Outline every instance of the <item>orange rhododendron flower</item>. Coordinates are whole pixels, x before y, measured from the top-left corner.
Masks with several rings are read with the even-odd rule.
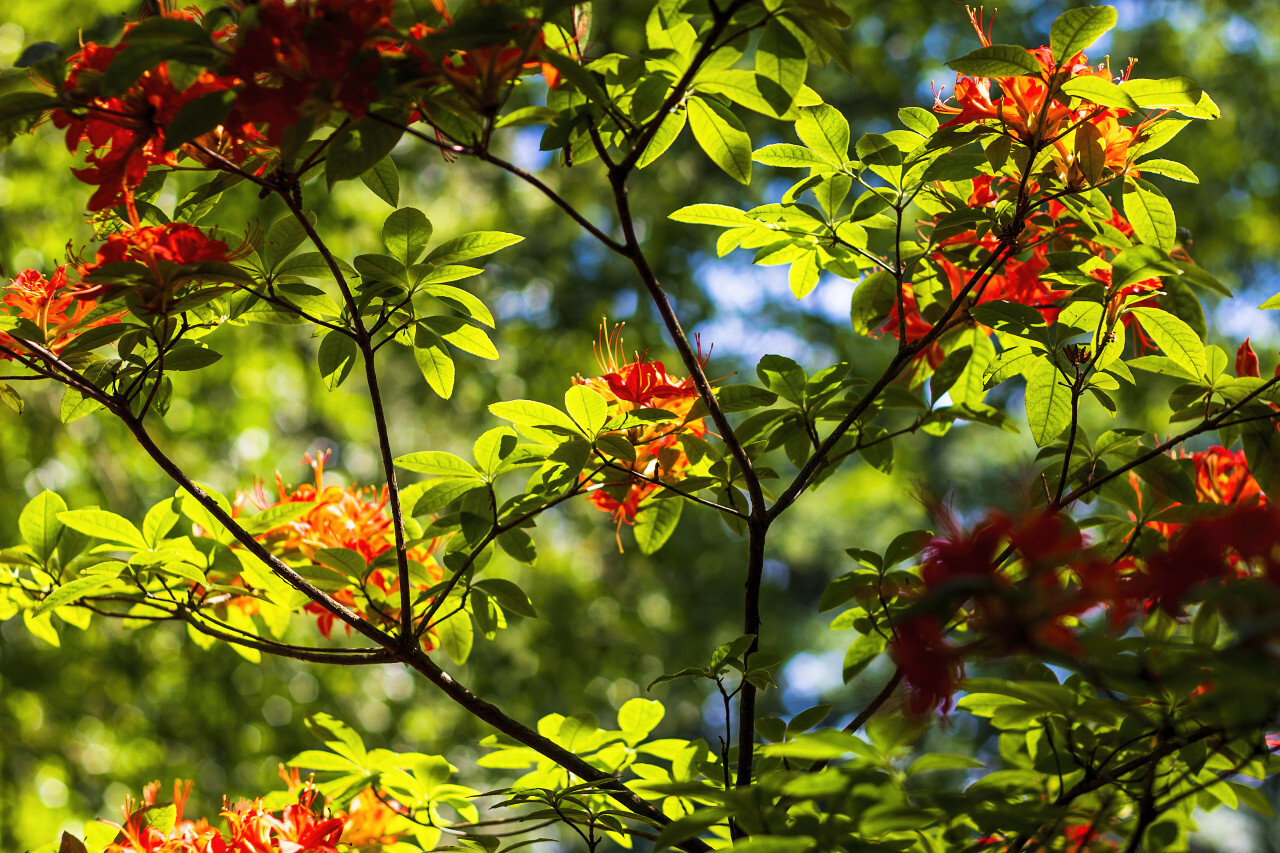
[[[602,374],[589,378],[575,377],[574,382],[598,392],[609,404],[611,417],[644,410],[662,410],[671,416],[630,427],[616,433],[634,447],[635,461],[615,459],[615,465],[624,469],[623,473],[607,469],[598,475],[599,479],[589,487],[589,500],[600,509],[611,513],[618,525],[633,524],[642,501],[657,491],[663,482],[675,483],[684,477],[689,460],[681,445],[681,435],[705,436],[706,428],[702,418],[687,419],[700,395],[689,377],[682,379],[668,373],[663,362],[649,360],[644,353],[635,353],[629,361],[624,354],[620,323],[610,331],[602,324],[596,355]]]
[[[43,341],[35,341],[57,355],[81,333],[90,328],[118,322],[120,314],[103,317],[82,326],[82,320],[98,306],[89,302],[76,299],[77,290],[67,282],[65,265],[58,267],[49,279],[35,270],[29,269],[22,272],[0,291],[0,303],[11,309],[10,316],[16,316],[30,321],[44,334]],[[0,331],[0,346],[18,351],[25,351],[24,344],[9,335]],[[0,349],[0,359],[12,360],[13,356]]]
[[[307,455],[303,464],[310,465],[314,472],[314,484],[306,483],[289,490],[277,472],[278,500],[271,500],[259,483],[249,495],[237,495],[237,512],[249,502],[261,510],[293,505],[307,506],[306,511],[293,520],[259,534],[256,538],[286,560],[314,561],[321,550],[340,548],[357,552],[369,565],[395,546],[391,517],[387,510],[388,493],[385,487],[379,492],[366,488],[324,485],[324,465],[332,451],[326,451],[315,456]],[[369,568],[360,591],[353,587],[336,591],[330,596],[363,617],[388,626],[398,625],[400,580],[396,568]],[[443,572],[432,556],[441,543],[438,539],[408,549],[408,560],[421,565],[434,584]],[[331,612],[312,601],[304,609],[317,615],[318,628],[328,638],[337,619]],[[371,593],[385,599],[375,609],[364,605]],[[431,649],[430,635],[424,635],[424,643]],[[430,584],[420,584],[419,589],[427,589]]]

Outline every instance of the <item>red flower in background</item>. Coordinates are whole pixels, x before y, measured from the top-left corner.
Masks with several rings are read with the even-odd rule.
[[[399,41],[389,19],[394,9],[394,0],[299,0],[290,4],[280,0],[265,0],[248,7],[243,14],[228,67],[243,83],[232,112],[234,122],[266,128],[266,136],[273,145],[279,145],[285,132],[305,117],[319,123],[336,107],[360,119],[378,96],[376,81],[382,67],[382,50],[394,47]]]
[[[893,639],[888,648],[889,654],[901,669],[909,692],[908,709],[912,714],[923,714],[939,707],[944,713],[952,707],[951,697],[964,673],[963,663],[959,651],[947,643],[941,624],[936,616],[926,613],[917,615],[897,625]]]

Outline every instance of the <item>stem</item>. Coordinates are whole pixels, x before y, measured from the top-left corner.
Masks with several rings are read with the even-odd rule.
[[[1060,500],[1065,490],[1070,467],[1071,459],[1078,433],[1079,400],[1083,393],[1085,378],[1081,371],[1077,368],[1075,377],[1071,387],[1071,419],[1065,454],[1057,490],[1049,504],[1055,504]]]
[[[745,583],[743,633],[756,635],[742,660],[749,669],[750,655],[759,649],[759,637],[761,621],[760,610],[760,590],[762,579],[766,536],[770,522],[768,518],[758,520],[754,515],[748,522],[748,556],[747,577]],[[752,780],[754,752],[756,688],[748,679],[744,671],[739,700],[738,764],[736,785],[740,787],[749,785]]]
[[[354,338],[365,366],[365,374],[375,421],[379,451],[387,488],[396,548],[397,572],[401,598],[400,639],[403,644],[414,643],[412,601],[404,520],[384,407],[377,375],[371,337],[363,321],[351,290],[334,257],[306,216],[299,199],[284,192],[278,193],[300,224],[309,239],[324,259],[340,289],[355,333]]]

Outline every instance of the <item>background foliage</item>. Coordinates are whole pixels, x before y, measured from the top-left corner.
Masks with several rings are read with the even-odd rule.
[[[197,779],[192,813],[214,812],[220,793],[251,795],[271,787],[278,762],[312,743],[297,722],[309,710],[323,709],[361,726],[369,742],[446,754],[465,771],[481,728],[398,670],[318,668],[275,659],[249,665],[226,647],[198,650],[176,628],[64,635],[62,651],[41,646],[12,621],[0,630],[0,846],[19,850],[49,841],[51,825],[114,812],[126,791],[136,791],[163,766],[167,776]],[[664,340],[630,275],[524,187],[416,148],[396,157],[406,180],[402,202],[424,208],[442,235],[468,229],[507,229],[535,237],[504,253],[479,281],[498,316],[501,359],[480,370],[460,363],[459,392],[451,403],[427,403],[413,363],[384,371],[397,443],[463,451],[483,400],[555,397],[574,373],[592,374],[591,333],[601,315],[626,322],[631,346]],[[560,516],[561,535],[545,536],[538,569],[542,620],[527,620],[463,671],[464,680],[523,720],[556,711],[565,689],[583,690],[589,709],[605,717],[673,663],[700,661],[717,641],[705,629],[736,620],[737,602],[717,593],[736,572],[723,563],[725,532],[718,526],[683,525],[658,559],[614,552],[611,531],[586,507]],[[1215,95],[1224,117],[1172,142],[1167,157],[1194,164],[1202,184],[1166,187],[1198,261],[1234,289],[1250,312],[1215,312],[1211,319],[1225,334],[1252,334],[1257,350],[1275,349],[1275,330],[1244,326],[1260,316],[1250,308],[1278,289],[1280,146],[1274,145],[1280,94],[1261,83],[1279,74],[1280,12],[1266,3],[1204,2],[1119,2],[1121,20],[1105,48],[1116,63],[1140,55],[1144,77],[1186,73]],[[191,375],[177,390],[163,438],[178,461],[202,481],[233,491],[251,471],[269,481],[277,467],[291,484],[307,477],[294,463],[307,450],[335,447],[334,471],[358,483],[377,475],[367,424],[343,402],[363,392],[357,381],[330,395],[311,369],[316,341],[260,328],[240,331],[243,357]],[[834,506],[858,502],[858,518],[831,517],[803,504],[766,569],[767,621],[775,648],[789,651],[783,690],[766,696],[794,712],[848,686],[830,682],[844,645],[830,634],[831,649],[812,648],[817,595],[844,568],[842,550],[854,539],[878,549],[909,522],[913,481],[953,495],[961,512],[1025,478],[1030,458],[960,429],[943,457],[923,442],[904,441],[891,476],[859,463],[830,484]],[[668,221],[668,212],[698,200],[745,206],[779,194],[764,180],[745,191],[711,169],[686,134],[659,178],[642,174],[632,191],[645,240],[691,327],[716,346],[713,375],[751,369],[732,345],[749,333],[762,350],[851,361],[873,357],[870,344],[847,333],[848,283],[831,279],[802,305],[789,296],[785,270],[715,260],[709,233]],[[173,492],[110,419],[84,418],[62,429],[52,393],[32,397],[22,418],[0,418],[0,535],[13,536],[18,508],[42,488],[57,488],[75,506],[102,504],[128,516]],[[898,106],[931,102],[930,81],[950,85],[942,61],[972,46],[962,5],[931,0],[846,3],[856,23],[848,36],[853,74],[829,66],[809,81],[854,122],[854,133],[886,130]],[[89,230],[65,231],[79,220],[84,198],[56,129],[0,153],[0,259],[6,273],[47,263],[90,239]],[[109,40],[119,29],[126,3],[8,0],[0,14],[0,66],[33,41]],[[654,688],[669,710],[666,726],[714,725],[719,705],[690,681]],[[1010,2],[998,16],[1002,40],[1038,44],[1059,7]],[[352,244],[370,239],[376,198],[351,181],[330,202]],[[599,222],[608,211],[589,196],[598,184],[587,165],[557,173],[560,192]],[[1163,388],[1130,402],[1132,421],[1163,431]],[[1219,843],[1221,850],[1280,849],[1260,823]],[[593,35],[603,48],[634,48],[641,33],[598,25]],[[960,726],[946,734],[949,751],[982,750],[986,732]],[[543,165],[534,130],[505,153],[518,164]],[[604,20],[639,19],[649,4],[627,0]],[[751,133],[758,147],[782,126],[762,124]]]

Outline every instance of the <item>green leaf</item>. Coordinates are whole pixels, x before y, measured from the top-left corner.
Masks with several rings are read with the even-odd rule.
[[[355,583],[367,572],[368,564],[363,555],[349,548],[338,547],[336,548],[321,548],[315,552],[312,559],[316,563],[338,572]]]
[[[390,157],[384,157],[368,170],[360,175],[361,181],[378,197],[394,208],[398,206],[400,187],[398,170]]]
[[[144,536],[133,524],[123,517],[107,511],[92,509],[59,512],[57,518],[65,526],[90,536],[110,542],[124,545],[139,550],[150,550]]]
[[[897,535],[886,549],[883,566],[888,568],[913,558],[923,550],[933,538],[933,531],[927,530],[912,530]]]
[[[1186,183],[1199,184],[1199,179],[1191,169],[1183,164],[1178,162],[1164,159],[1149,159],[1141,162],[1137,167],[1142,173],[1156,174]]]
[[[876,270],[863,279],[856,288],[851,299],[851,324],[854,331],[859,334],[868,335],[878,330],[886,321],[896,306],[898,285],[893,275],[884,270]]]
[[[766,25],[757,45],[754,61],[754,68],[757,78],[757,87],[778,115],[783,115],[788,110],[805,79],[808,63],[803,47],[792,33],[775,18]]]
[[[898,117],[905,127],[925,137],[932,136],[939,126],[939,121],[930,111],[920,107],[905,107],[898,110]]]
[[[497,542],[499,546],[506,554],[519,562],[532,566],[536,560],[536,548],[529,534],[518,528],[513,528],[505,531],[497,536]]]
[[[684,500],[679,498],[658,500],[650,500],[643,503],[637,512],[634,530],[636,539],[642,553],[649,555],[659,550],[675,530],[683,509]]]
[[[17,414],[21,415],[26,405],[21,396],[12,386],[5,382],[0,382],[0,401]]]
[[[748,411],[758,408],[770,406],[777,401],[778,395],[765,389],[746,384],[735,384],[720,387],[716,389],[716,397],[722,411],[726,413]]]
[[[1026,374],[1027,386],[1025,394],[1025,407],[1033,439],[1041,447],[1056,439],[1071,422],[1071,392],[1064,377],[1050,358],[1045,357]]]
[[[296,249],[307,239],[306,230],[295,216],[288,214],[276,220],[268,230],[259,254],[267,271],[273,271]],[[316,220],[313,212],[305,215],[313,227]]]
[[[608,403],[602,395],[585,385],[573,385],[565,393],[565,406],[568,414],[586,436],[593,439],[608,420]]]
[[[171,151],[213,130],[224,122],[229,115],[236,99],[236,93],[231,90],[221,90],[200,97],[188,102],[178,109],[164,130],[164,151]]]
[[[686,206],[670,213],[669,218],[675,221],[693,224],[700,224],[731,228],[756,224],[757,220],[751,219],[741,210],[723,205],[704,203]]]
[[[618,712],[618,725],[620,730],[627,734],[637,738],[642,738],[648,735],[661,721],[665,715],[665,709],[660,702],[637,697],[629,700],[622,705]]]
[[[494,327],[494,319],[489,309],[479,298],[462,288],[445,284],[427,284],[422,287],[422,291],[444,302],[467,316],[492,328]],[[454,267],[441,267],[436,273],[446,270],[467,270],[467,276],[479,273],[479,271],[469,267]]]
[[[415,330],[413,350],[415,361],[431,389],[443,399],[449,399],[453,391],[455,376],[455,367],[447,347],[437,334],[420,324]]]
[[[1151,245],[1135,245],[1120,252],[1112,261],[1112,285],[1117,289],[1142,280],[1165,275],[1175,275],[1182,272],[1182,266],[1170,259],[1166,251]]]
[[[342,384],[350,373],[359,356],[357,344],[348,334],[339,330],[331,330],[323,337],[317,353],[318,366],[325,385],[329,391],[333,391]]]
[[[681,134],[687,123],[687,112],[683,110],[677,110],[665,116],[654,135],[637,161],[637,167],[643,169],[655,161],[665,153]]]
[[[474,641],[474,631],[470,615],[464,610],[436,625],[432,629],[442,649],[458,665],[464,664],[470,655]],[[446,602],[443,611],[448,612],[455,608]]]
[[[18,527],[23,540],[34,553],[39,561],[46,564],[55,550],[64,526],[57,516],[67,510],[65,501],[57,494],[46,489],[30,501],[22,510],[18,519]]]
[[[1137,319],[1142,328],[1166,356],[1182,368],[1197,377],[1202,376],[1206,369],[1203,343],[1192,329],[1182,320],[1165,311],[1154,308],[1134,308],[1129,313]]]
[[[1203,93],[1201,88],[1191,80],[1181,77],[1163,79],[1136,78],[1121,83],[1120,87],[1144,109],[1174,108],[1190,106],[1195,106],[1199,101]]]
[[[1249,422],[1241,425],[1241,439],[1249,470],[1270,501],[1280,497],[1280,433],[1275,428],[1274,422],[1268,419]]]
[[[350,773],[363,771],[363,767],[349,758],[333,752],[318,750],[305,750],[288,761],[286,766],[303,768],[315,771],[343,772]]]
[[[703,150],[716,165],[740,183],[750,184],[752,155],[750,139],[742,122],[725,106],[714,100],[695,97],[688,102],[689,123],[695,139]]]
[[[1113,82],[1094,76],[1071,77],[1060,86],[1061,93],[1097,104],[1137,111],[1141,109],[1140,105],[1126,92]]]
[[[1068,10],[1055,19],[1050,28],[1050,42],[1055,65],[1062,66],[1116,25],[1117,15],[1115,8],[1108,6],[1092,6]]]
[[[790,143],[779,143],[766,146],[753,152],[753,160],[768,166],[782,168],[817,168],[825,171],[839,166],[811,149]]]
[[[1177,228],[1173,209],[1170,203],[1158,189],[1145,180],[1130,177],[1125,181],[1123,193],[1124,212],[1134,229],[1135,234],[1142,243],[1153,245],[1167,252],[1175,247]]]
[[[473,587],[481,590],[495,600],[505,611],[528,618],[538,618],[537,614],[526,593],[516,584],[508,580],[497,578],[486,578],[474,583]]]
[[[426,257],[427,262],[438,265],[455,264],[465,260],[486,256],[524,240],[522,236],[498,231],[478,231],[461,235],[438,246]]]
[[[1026,75],[1038,77],[1041,73],[1041,67],[1035,57],[1024,48],[1012,45],[995,44],[979,48],[960,58],[947,63],[948,67],[961,74],[973,77],[1006,77]]]
[[[479,480],[483,479],[480,473],[462,458],[451,453],[440,451],[423,451],[402,456],[394,460],[395,465],[406,470],[424,474],[431,477],[472,478]]]
[[[116,583],[119,579],[116,575],[108,574],[94,574],[81,577],[59,587],[42,600],[34,610],[33,615],[38,616],[59,607],[74,603],[99,588]]]
[[[407,267],[417,263],[431,238],[433,230],[432,226],[425,214],[414,208],[400,208],[388,216],[383,225],[382,234],[383,243],[391,254]]]
[[[449,344],[468,353],[487,359],[493,360],[498,358],[498,352],[484,330],[468,322],[461,317],[428,317],[420,322]]]
[[[325,174],[327,185],[331,190],[336,182],[359,177],[389,155],[404,133],[403,126],[394,126],[404,121],[404,117],[391,113],[384,112],[372,114],[360,121],[342,128],[335,132],[325,154]],[[380,121],[378,117],[387,120],[390,124]]]
[[[794,360],[784,356],[773,354],[767,354],[759,360],[756,371],[759,378],[772,392],[798,405],[805,401],[807,377],[804,369]]]
[[[473,455],[479,468],[487,476],[491,478],[500,472],[504,463],[517,449],[518,437],[514,431],[506,427],[498,427],[485,431],[473,444]]]
[[[488,407],[490,412],[497,417],[510,421],[518,427],[525,427],[521,431],[538,441],[552,433],[580,435],[581,431],[577,424],[565,413],[541,402],[526,400],[517,400],[492,404]],[[556,438],[549,443],[560,443]]]
[[[797,134],[805,146],[821,157],[837,164],[842,164],[848,160],[848,153],[851,137],[848,122],[841,113],[829,105],[823,104],[818,106],[801,109],[801,116],[795,125]]]

